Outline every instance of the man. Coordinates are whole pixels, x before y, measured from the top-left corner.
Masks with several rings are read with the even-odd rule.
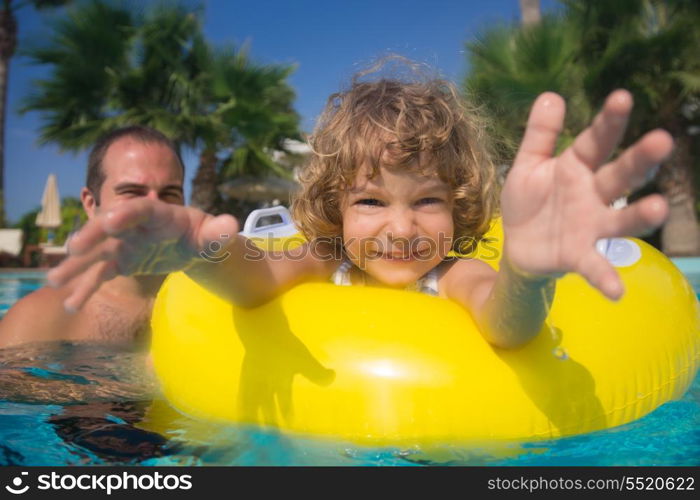
[[[151,310],[155,296],[164,278],[161,274],[160,275],[118,276],[103,283],[78,313],[67,309],[62,304],[74,289],[74,282],[60,289],[44,287],[19,300],[0,322],[0,348],[27,342],[57,340],[110,342],[131,345],[146,345],[149,339]],[[94,147],[89,157],[86,187],[81,190],[81,202],[90,219],[115,207],[124,201],[136,198],[158,199],[171,204],[183,205],[184,166],[177,150],[171,141],[158,131],[146,127],[134,126],[117,130],[101,138]]]

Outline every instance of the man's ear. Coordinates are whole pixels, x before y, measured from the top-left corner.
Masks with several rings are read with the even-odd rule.
[[[80,195],[83,207],[89,218],[94,218],[98,204],[91,190],[86,187],[82,187]]]

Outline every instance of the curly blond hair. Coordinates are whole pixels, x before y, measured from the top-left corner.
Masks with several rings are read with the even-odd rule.
[[[497,209],[498,189],[494,164],[482,117],[461,98],[454,84],[441,79],[407,83],[397,80],[384,78],[371,82],[360,82],[356,77],[348,90],[331,95],[309,142],[313,152],[311,159],[298,175],[301,187],[293,197],[291,208],[295,222],[307,239],[312,240],[321,238],[339,242],[342,236],[342,204],[344,193],[354,184],[360,165],[366,162],[371,168],[370,177],[378,175],[380,167],[420,169],[424,173],[427,167],[436,168],[439,178],[451,187],[454,202],[453,217],[455,230],[452,249],[460,253],[470,253],[486,231]]]

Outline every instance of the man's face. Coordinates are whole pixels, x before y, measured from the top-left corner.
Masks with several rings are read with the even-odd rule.
[[[90,191],[85,187],[80,195],[89,218],[102,211],[107,211],[121,203],[133,198],[142,197],[180,205],[184,205],[183,180],[183,173],[175,154],[166,146],[155,142],[145,143],[127,136],[120,139],[110,145],[102,161],[102,167],[105,178],[99,194],[99,206]]]

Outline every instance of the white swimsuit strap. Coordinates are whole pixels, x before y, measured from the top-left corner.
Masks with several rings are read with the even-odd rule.
[[[432,269],[421,278],[420,278],[416,284],[420,292],[428,295],[439,296],[438,287],[438,280],[439,276],[438,267],[440,266],[436,266],[436,267]]]
[[[412,286],[407,287],[407,289],[420,292],[429,295],[436,296],[439,294],[438,289],[438,281],[439,275],[438,266],[429,271]],[[348,286],[352,285],[350,274],[352,264],[349,260],[345,259],[336,270],[331,277],[331,281],[336,285],[343,286]]]
[[[351,286],[350,274],[350,270],[352,266],[351,262],[345,259],[331,277],[331,279],[335,285],[344,286]]]

